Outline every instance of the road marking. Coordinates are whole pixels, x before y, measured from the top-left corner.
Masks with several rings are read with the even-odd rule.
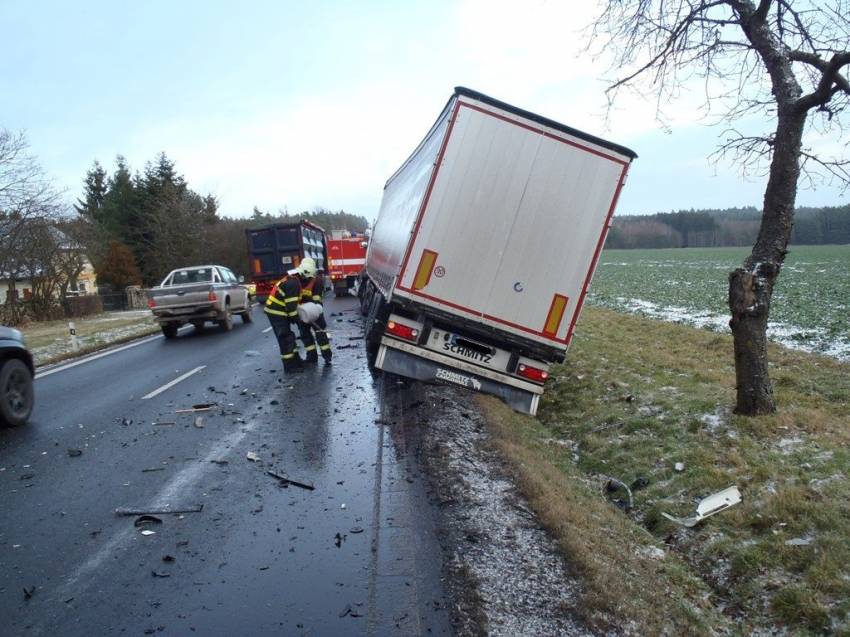
[[[36,372],[35,379],[39,379],[98,359],[132,348],[136,347],[155,340],[163,338],[160,334],[137,341],[87,357],[43,371]]]
[[[182,381],[206,368],[206,365],[201,365],[169,382],[141,398],[141,401],[155,397]]]
[[[266,333],[272,330],[272,326],[270,326],[262,330],[262,333]]]

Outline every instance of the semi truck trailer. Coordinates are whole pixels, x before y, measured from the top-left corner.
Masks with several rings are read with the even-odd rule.
[[[516,410],[535,415],[552,364],[564,361],[630,165],[637,155],[629,149],[463,87],[458,87],[421,143],[387,182],[369,246],[360,294],[368,359],[378,369],[423,381],[447,383],[498,396]]]

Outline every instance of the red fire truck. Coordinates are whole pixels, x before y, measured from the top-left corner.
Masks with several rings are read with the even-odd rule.
[[[335,294],[341,296],[347,294],[355,285],[364,267],[368,243],[365,235],[352,232],[334,232],[327,241],[328,247],[328,270]]]

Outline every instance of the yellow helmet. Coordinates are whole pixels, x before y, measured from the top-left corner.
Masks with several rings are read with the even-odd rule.
[[[297,273],[301,275],[306,278],[313,278],[316,276],[317,268],[316,264],[313,258],[309,257],[305,257],[300,264],[296,269]]]

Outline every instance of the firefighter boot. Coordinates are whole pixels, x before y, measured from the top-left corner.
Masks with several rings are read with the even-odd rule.
[[[331,365],[332,357],[332,352],[329,347],[328,349],[323,349],[322,352],[322,356],[326,365]]]
[[[315,346],[313,348],[307,351],[305,357],[305,362],[309,364],[314,364],[318,362],[318,357]]]
[[[302,372],[304,368],[302,359],[297,353],[291,358],[287,359],[283,359],[284,372],[289,374],[290,373],[295,373]]]

